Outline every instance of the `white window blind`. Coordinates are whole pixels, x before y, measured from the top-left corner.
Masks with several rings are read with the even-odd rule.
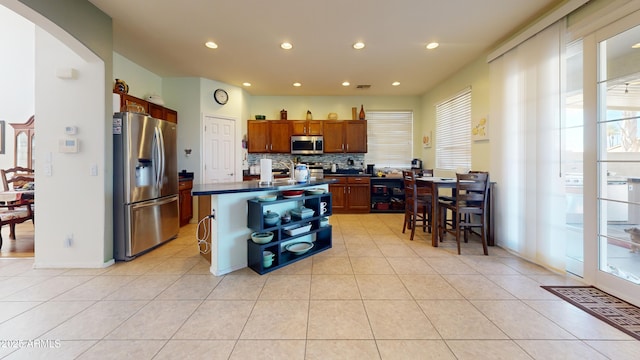
[[[367,120],[368,152],[365,156],[365,160],[367,164],[374,164],[378,167],[409,167],[412,158],[413,140],[413,111],[367,111]]]
[[[455,170],[458,168],[471,168],[471,88],[467,88],[460,93],[449,99],[444,101],[436,106],[436,135],[435,139],[436,147],[436,168],[447,170]]]

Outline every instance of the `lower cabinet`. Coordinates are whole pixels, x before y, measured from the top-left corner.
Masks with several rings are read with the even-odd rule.
[[[332,228],[327,219],[332,213],[332,193],[327,193],[312,195],[304,195],[293,198],[285,198],[279,193],[275,201],[261,201],[257,199],[248,200],[248,227],[255,232],[270,232],[274,234],[271,241],[265,244],[255,243],[252,239],[248,239],[248,251],[247,258],[249,267],[259,274],[267,273],[331,248],[332,244]],[[279,214],[299,208],[301,205],[314,211],[312,215],[303,219],[297,218],[292,214],[291,222],[283,223],[279,221],[274,225],[267,225],[264,220],[264,214],[268,211],[275,211]],[[265,266],[263,251],[271,252],[273,260],[269,266]],[[308,244],[300,244],[302,249],[312,245],[310,249],[301,253],[297,246],[289,247],[300,242]],[[291,228],[310,225],[309,229],[301,232]]]
[[[338,181],[329,185],[329,189],[333,196],[334,200],[333,211],[336,213],[368,213],[370,210],[370,177],[354,176],[344,176],[342,177],[326,177],[334,179]]]
[[[185,181],[179,181],[179,203],[180,223],[180,227],[188,224],[193,216],[193,204],[191,192],[193,185],[193,180],[187,180]]]

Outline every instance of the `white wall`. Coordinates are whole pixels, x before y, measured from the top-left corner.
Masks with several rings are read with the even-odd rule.
[[[4,141],[5,154],[0,154],[0,168],[6,169],[14,166],[14,130],[8,123],[25,123],[35,112],[34,98],[35,84],[34,73],[35,51],[35,25],[7,8],[0,5],[0,40],[3,56],[0,56],[0,79],[2,79],[2,86],[0,86],[0,120],[5,121],[4,134],[0,134],[0,142]]]
[[[105,154],[106,140],[104,110],[104,63],[95,56],[88,62],[43,29],[36,29],[36,69],[37,85],[35,94],[37,120],[36,153],[37,163],[36,172],[38,176],[36,191],[37,209],[35,266],[40,267],[99,267],[111,256],[104,254],[103,249],[105,222],[106,201],[104,192],[95,190],[105,188]],[[79,153],[67,154],[58,152],[58,141],[65,138],[64,126],[76,126],[80,149]],[[76,79],[61,79],[56,76],[56,71],[62,68],[74,68],[77,74]],[[44,175],[44,167],[49,160],[53,171],[51,176]],[[66,236],[73,236],[72,247],[63,247]],[[99,176],[90,176],[90,167],[96,165]],[[56,92],[65,96],[50,96]]]
[[[129,87],[129,91],[128,94],[139,98],[144,99],[153,94],[162,95],[162,78],[154,73],[144,68],[124,57],[116,52],[113,52],[113,80],[112,87],[114,84],[116,79],[120,79],[125,81]],[[172,108],[166,104],[164,105],[170,108]]]
[[[105,78],[111,78],[112,56],[112,29],[110,20],[89,3],[81,0],[62,0],[53,7],[47,0],[0,0],[3,5],[36,25],[31,40],[35,50],[35,59],[24,59],[25,64],[32,63],[23,71],[31,71],[35,90],[27,100],[35,104],[32,111],[36,114],[36,138],[35,136],[37,221],[35,225],[35,267],[102,267],[112,262],[111,176],[112,156],[110,130],[111,93],[107,92]],[[78,137],[82,151],[76,154],[62,154],[57,152],[59,139],[64,137],[64,126],[78,126]],[[72,79],[61,79],[56,76],[58,69],[75,69],[77,75]],[[29,6],[36,8],[66,26],[65,30]],[[44,176],[44,166],[47,162],[52,165],[52,176]],[[64,247],[65,237],[73,235],[72,247]],[[98,168],[98,176],[89,176],[89,168],[94,165]],[[90,21],[66,21],[79,18]],[[91,50],[83,44],[91,44]]]

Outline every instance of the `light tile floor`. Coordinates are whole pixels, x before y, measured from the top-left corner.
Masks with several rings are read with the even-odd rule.
[[[335,215],[331,217],[334,244],[332,249],[263,276],[246,269],[220,277],[212,276],[197,250],[194,225],[182,227],[179,238],[131,262],[119,263],[104,269],[32,269],[33,259],[0,259],[0,357],[10,359],[422,359],[639,359],[640,342],[544,291],[539,285],[577,284],[576,280],[553,273],[520,259],[497,247],[490,248],[490,257],[482,256],[479,242],[464,244],[463,255],[457,256],[454,241],[450,239],[437,248],[431,247],[428,234],[418,231],[414,241],[401,232],[402,214],[369,214],[365,215]]]

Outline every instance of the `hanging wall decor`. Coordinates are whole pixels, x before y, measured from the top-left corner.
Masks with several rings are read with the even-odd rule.
[[[488,117],[486,116],[481,118],[472,120],[472,130],[471,128],[472,136],[472,140],[477,141],[488,140],[489,138]]]
[[[422,140],[424,149],[425,148],[430,148],[432,145],[432,133],[430,130],[423,135],[423,139]]]

